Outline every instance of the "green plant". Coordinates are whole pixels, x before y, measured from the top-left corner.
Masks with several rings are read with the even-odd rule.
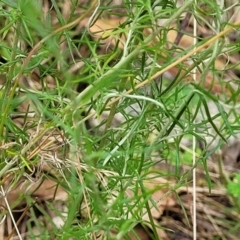
[[[233,195],[235,198],[239,198],[240,196],[239,186],[240,182],[240,174],[236,174],[232,181],[229,181],[227,185],[227,189],[229,193]]]
[[[0,16],[1,35],[0,52],[1,96],[0,103],[1,111],[0,124],[1,154],[0,165],[1,189],[6,208],[1,217],[13,213],[12,220],[15,225],[8,234],[8,238],[16,232],[19,237],[23,234],[17,229],[25,229],[31,239],[38,236],[42,239],[96,239],[99,235],[106,239],[130,239],[137,226],[142,226],[153,239],[160,239],[161,224],[157,224],[151,210],[160,208],[157,203],[175,193],[187,220],[187,214],[184,205],[177,190],[188,184],[189,176],[199,165],[203,164],[209,190],[212,186],[207,163],[209,157],[240,129],[237,108],[232,108],[234,117],[230,119],[230,113],[225,110],[225,106],[238,102],[238,91],[228,83],[224,83],[225,72],[230,71],[226,66],[219,69],[218,62],[221,56],[238,52],[240,45],[229,43],[225,44],[224,40],[231,31],[239,28],[239,23],[235,24],[229,19],[222,18],[236,5],[225,7],[211,1],[185,1],[179,8],[176,1],[131,1],[125,0],[118,6],[112,1],[14,1],[6,0],[0,2],[1,11]],[[190,16],[195,17],[200,25],[206,28],[213,36],[205,39],[195,36],[183,23],[191,24]],[[156,165],[164,160],[176,167],[174,172],[159,170]],[[197,152],[196,162],[183,173],[179,170],[183,164],[189,164]],[[182,44],[186,36],[199,39],[196,44]],[[22,187],[25,197],[16,191],[23,181],[27,183]],[[153,199],[153,194],[159,190],[163,193],[157,200]],[[158,187],[151,188],[145,183],[157,181]],[[14,212],[21,207],[25,209],[20,217]],[[203,4],[206,8],[209,20],[200,9]],[[196,140],[202,147],[201,151],[191,143]],[[54,206],[58,199],[65,210],[59,210],[59,206]],[[217,90],[224,86],[226,91],[216,95]],[[17,199],[12,200],[11,190],[17,193]],[[236,70],[238,65],[232,62],[231,69]],[[167,178],[167,182],[161,182],[161,178]],[[44,194],[48,189],[50,193],[48,197]],[[188,146],[182,145],[184,141],[188,141]],[[55,217],[61,219],[60,223],[55,221]],[[7,208],[8,197],[11,204]],[[190,151],[185,151],[191,147],[195,148]],[[229,182],[229,193],[232,189]]]

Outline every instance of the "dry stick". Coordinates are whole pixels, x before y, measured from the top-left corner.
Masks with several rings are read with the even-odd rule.
[[[27,206],[24,211],[21,215],[19,219],[17,220],[16,225],[17,227],[25,216],[26,216],[27,212],[35,203],[34,202],[31,206]],[[14,227],[13,229],[6,239],[7,240],[8,240],[12,239],[12,237],[16,230],[15,229]]]
[[[190,19],[192,14],[189,12],[188,12],[183,20],[180,25],[180,31],[178,32],[176,37],[174,41],[174,43],[173,47],[172,45],[172,50],[174,49],[174,45],[175,45],[176,46],[178,45],[181,40],[181,38],[182,38],[184,34],[184,30],[188,27]]]
[[[234,30],[234,28],[239,27],[240,27],[240,21],[237,21],[237,22],[228,27],[222,31],[218,34],[213,37],[203,44],[198,47],[197,47],[190,51],[185,55],[173,63],[172,63],[158,72],[156,73],[148,79],[138,84],[133,88],[123,93],[126,94],[132,94],[133,92],[134,91],[148,84],[155,79],[161,75],[165,72],[169,70],[185,60],[190,57],[199,52],[206,47],[208,47],[212,44],[218,39],[226,35],[230,32]],[[118,97],[109,102],[106,106],[108,107],[115,103],[119,101],[122,97]],[[84,122],[95,115],[95,113],[91,113],[93,114],[90,114],[80,121],[79,123],[80,125],[83,121]]]
[[[48,137],[41,141],[33,151],[31,151],[27,157],[28,162],[29,161],[41,151],[42,151],[56,141],[56,139],[55,138],[51,140],[51,138],[49,141],[50,136],[54,136],[53,135],[55,129],[51,129],[53,130],[48,134]],[[37,135],[33,140],[35,144],[36,142],[36,137],[39,141],[41,139],[37,137],[39,136]],[[46,136],[44,135],[48,132],[47,131],[42,131],[45,133],[40,135],[42,136]]]
[[[0,186],[1,191],[2,195],[2,196],[4,199],[6,206],[6,207],[8,211],[13,224],[16,232],[19,238],[19,240],[20,240],[24,239],[22,238],[17,225],[14,219],[14,217],[12,213],[11,208],[7,199],[6,193],[3,188],[3,186]]]
[[[196,168],[193,168],[193,178],[192,176],[193,181],[192,186],[193,186],[192,201],[193,201],[192,208],[192,214],[193,232],[193,239],[196,240],[197,238],[197,212],[196,189]],[[193,23],[193,37],[194,50],[195,50],[197,42],[197,21],[195,17],[194,16]],[[193,142],[192,147],[193,151],[192,160],[192,165],[194,166],[196,162],[196,137],[197,136],[193,135]],[[193,69],[192,76],[194,81],[196,82],[197,80],[197,67],[196,65]],[[194,131],[196,130],[194,126]],[[195,120],[194,121],[195,123]]]

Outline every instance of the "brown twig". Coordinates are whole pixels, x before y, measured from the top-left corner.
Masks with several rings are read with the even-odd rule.
[[[16,223],[17,227],[18,226],[27,213],[28,210],[32,207],[34,207],[32,206],[36,203],[35,202],[30,206],[26,207],[24,211]],[[6,240],[10,240],[12,237],[15,231],[15,228],[13,228],[11,232],[6,239]]]
[[[188,12],[183,20],[180,24],[180,28],[179,26],[180,30],[178,32],[176,37],[174,41],[174,44],[172,47],[173,50],[174,46],[175,45],[178,45],[180,41],[184,34],[185,29],[188,27],[191,16],[191,14],[192,13]]]

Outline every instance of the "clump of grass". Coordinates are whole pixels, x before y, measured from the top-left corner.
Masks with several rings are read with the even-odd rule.
[[[224,105],[238,102],[237,95],[230,85],[224,83],[224,69],[219,70],[214,64],[222,54],[230,54],[240,50],[237,44],[224,44],[224,39],[228,33],[239,25],[232,25],[223,18],[234,6],[226,8],[207,1],[197,4],[191,1],[186,2],[179,7],[174,1],[136,1],[132,2],[126,1],[117,6],[113,3],[92,1],[88,3],[75,1],[58,3],[51,0],[52,7],[44,1],[2,1],[1,6],[1,68],[0,72],[2,85],[0,105],[2,114],[0,124],[1,151],[0,174],[2,181],[1,189],[6,207],[1,216],[10,218],[14,226],[8,227],[7,236],[17,234],[20,239],[25,231],[29,238],[54,239],[96,239],[100,235],[105,239],[130,239],[135,226],[144,225],[151,227],[148,233],[154,239],[161,238],[159,227],[152,215],[152,208],[158,208],[151,196],[157,189],[149,189],[146,183],[164,177],[175,184],[161,184],[157,187],[164,193],[158,201],[186,184],[193,169],[202,164],[207,178],[207,186],[211,189],[212,183],[208,172],[207,159],[230,137],[237,132],[238,121],[235,108],[235,119],[228,119],[229,113],[225,112]],[[185,41],[181,34],[192,36],[187,27],[182,22],[192,23],[189,16],[194,16],[200,24],[206,25],[208,30],[214,37],[201,41],[195,45],[184,48],[181,41]],[[205,148],[199,149],[197,162],[186,171],[182,171],[183,161],[190,157],[184,151],[191,146],[192,136]],[[159,170],[156,166],[165,160],[174,164],[174,172]],[[224,96],[212,95],[221,84],[225,84],[229,96],[227,101]],[[202,3],[207,7],[211,22],[206,21],[200,7]],[[186,80],[193,69],[197,69],[198,81]],[[23,181],[27,182],[23,188],[23,196],[16,190]],[[210,100],[218,111],[214,115],[209,107]],[[46,196],[44,188],[52,189],[50,197]],[[169,37],[173,28],[177,34],[173,39]],[[24,206],[20,217],[14,212]],[[182,143],[190,138],[187,146]],[[166,78],[166,73],[171,75],[172,79]],[[15,200],[11,191],[18,196]],[[152,172],[158,172],[152,178]],[[39,72],[35,75],[36,67]],[[122,10],[115,12],[115,8]],[[220,123],[215,121],[220,118]]]

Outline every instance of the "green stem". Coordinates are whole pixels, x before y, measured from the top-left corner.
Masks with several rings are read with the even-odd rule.
[[[2,108],[1,112],[3,113],[2,116],[0,124],[0,142],[3,141],[3,133],[4,125],[6,121],[12,101],[17,86],[15,83],[13,88],[11,92],[11,83],[13,79],[14,75],[15,62],[17,45],[19,40],[19,34],[15,29],[13,40],[12,50],[10,62],[12,63],[9,68],[8,72],[8,76],[7,76],[4,90],[2,94],[2,99],[3,99],[1,108]],[[20,28],[20,24],[18,21],[16,24],[16,29],[18,29]]]
[[[107,86],[111,83],[114,78],[115,80],[117,75],[118,76],[120,71],[135,57],[141,52],[143,51],[143,45],[148,45],[159,33],[162,29],[162,27],[160,27],[158,31],[154,32],[148,37],[147,37],[143,43],[143,44],[139,45],[130,53],[126,56],[123,56],[118,63],[94,82],[94,85],[90,85],[83,91],[78,95],[72,105],[67,106],[65,110],[66,111],[67,111],[74,107],[76,110],[76,108],[80,108],[88,102],[101,87]],[[165,23],[163,27],[169,26],[172,22],[180,16],[192,3],[192,1],[188,1],[183,4]]]

